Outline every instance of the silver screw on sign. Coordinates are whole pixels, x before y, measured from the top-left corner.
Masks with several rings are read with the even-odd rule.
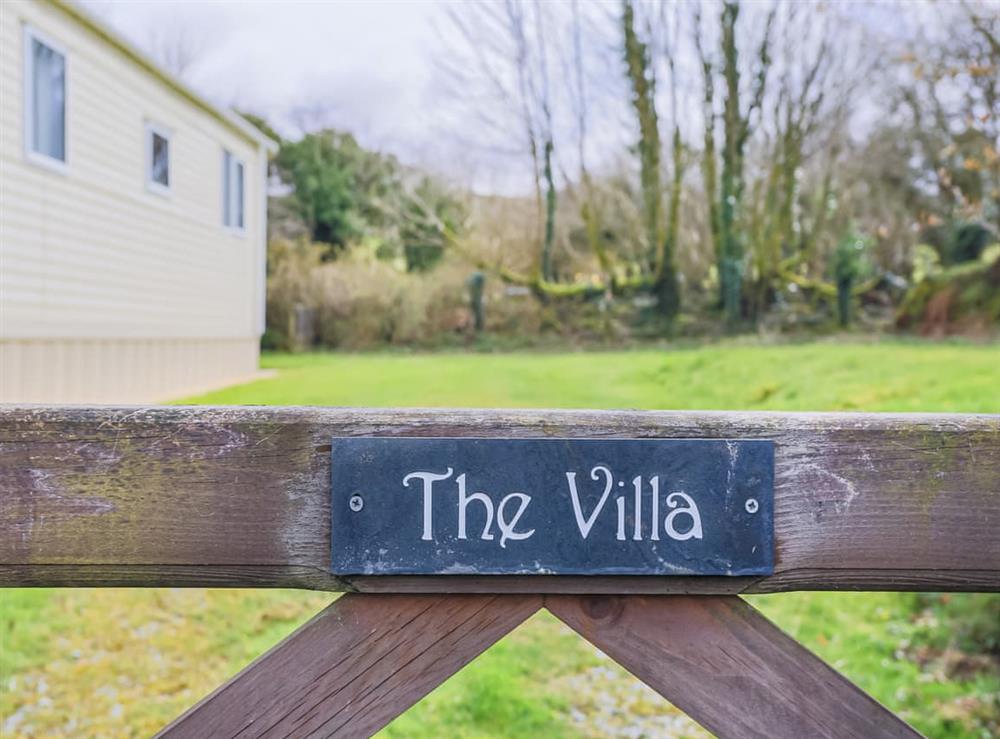
[[[354,512],[359,512],[363,509],[364,505],[363,498],[359,495],[353,495],[349,501],[349,505],[350,509]]]
[[[758,501],[754,498],[749,498],[745,503],[745,508],[748,513],[753,514],[757,512],[759,508]]]

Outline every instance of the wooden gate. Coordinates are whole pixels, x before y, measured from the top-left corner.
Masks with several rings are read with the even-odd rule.
[[[719,737],[915,737],[915,731],[761,616],[738,594],[814,590],[1000,591],[1000,416],[637,412],[230,408],[85,408],[5,407],[0,413],[0,586],[288,587],[347,592],[312,620],[163,730],[162,737],[357,736],[377,731],[542,607],[549,611]],[[775,574],[765,577],[472,575],[335,577],[330,571],[330,438],[372,436],[773,439]]]

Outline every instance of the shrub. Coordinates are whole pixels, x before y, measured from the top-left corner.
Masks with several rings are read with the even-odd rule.
[[[325,248],[306,242],[275,241],[269,247],[268,310],[268,338],[273,346],[284,349],[300,349],[319,344],[331,348],[362,349],[385,345],[415,345],[431,343],[447,336],[461,335],[471,330],[472,319],[465,282],[470,271],[464,264],[445,260],[430,275],[408,273],[393,261],[380,261],[370,249],[358,247],[349,249],[334,261],[321,261]]]
[[[966,262],[945,269],[933,268],[925,271],[922,279],[914,284],[899,309],[896,326],[906,329],[918,328],[923,334],[939,336],[957,332],[988,332],[1000,325],[1000,244],[984,248],[976,262]]]

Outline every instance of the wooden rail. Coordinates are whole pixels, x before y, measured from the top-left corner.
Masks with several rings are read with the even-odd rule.
[[[752,593],[812,589],[942,590],[997,591],[1000,581],[1000,416],[646,412],[330,409],[242,407],[89,408],[4,407],[0,419],[0,585],[287,587],[348,591],[590,593]],[[338,578],[329,574],[330,544],[329,485],[331,437],[354,435],[492,437],[684,438],[765,438],[775,440],[775,574],[764,578],[475,576]]]
[[[162,731],[162,737],[359,736],[375,732],[543,606],[720,737],[913,737],[917,733],[731,593],[815,589],[1000,590],[1000,416],[533,411],[372,410],[272,408],[79,408],[7,407],[0,409],[0,585],[274,586],[369,592],[347,594]],[[776,566],[773,576],[746,578],[671,576],[617,577],[483,576],[337,578],[330,574],[330,438],[353,435],[397,436],[772,439],[775,444],[774,526]]]

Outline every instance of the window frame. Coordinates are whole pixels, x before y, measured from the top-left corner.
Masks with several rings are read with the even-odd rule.
[[[233,234],[243,236],[247,233],[246,223],[247,219],[247,171],[246,162],[228,148],[222,147],[222,177],[221,188],[222,220],[223,228]],[[242,171],[242,185],[238,199],[236,192],[236,180],[235,173],[238,169]],[[238,211],[242,216],[242,223],[237,225],[235,216]]]
[[[61,174],[67,174],[70,156],[69,137],[70,103],[70,57],[66,47],[26,22],[23,26],[23,87],[22,94],[23,116],[23,139],[25,158],[31,162]],[[34,88],[33,81],[34,63],[32,43],[34,40],[63,56],[63,66],[64,103],[63,110],[63,159],[59,159],[34,149],[33,142],[34,120]]]
[[[173,172],[173,133],[171,129],[147,119],[144,126],[144,179],[147,190],[156,194],[167,197],[171,196],[174,181]],[[153,180],[153,160],[154,152],[153,141],[154,135],[165,139],[167,143],[167,186]]]

